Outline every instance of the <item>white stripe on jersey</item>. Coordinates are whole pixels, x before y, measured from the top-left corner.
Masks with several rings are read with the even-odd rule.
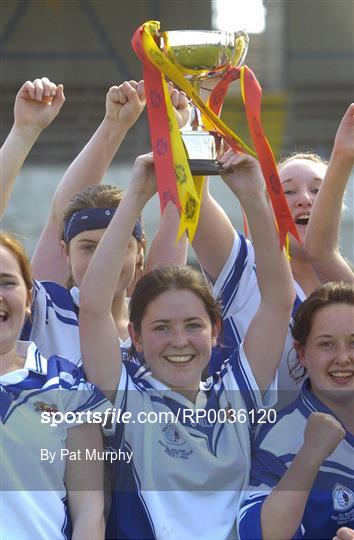
[[[276,424],[268,426],[261,430],[256,440],[252,461],[250,490],[239,513],[239,533],[241,539],[256,538],[260,537],[260,516],[262,504],[269,493],[278,483],[303,445],[304,435],[308,418],[313,411],[334,414],[312,394],[309,378],[303,385],[298,399],[279,413]],[[333,538],[340,526],[354,527],[354,474],[353,470],[354,448],[354,435],[347,432],[346,436],[326,459],[321,466],[309,495],[301,523],[297,532],[293,538]]]
[[[229,256],[213,287],[214,296],[220,298],[223,304],[224,338],[225,347],[220,347],[212,357],[211,368],[213,372],[218,370],[222,362],[230,355],[233,348],[238,347],[245,336],[248,328],[259,306],[261,298],[257,280],[253,245],[241,235],[236,232],[233,246]],[[298,387],[289,374],[288,363],[288,357],[290,365],[294,357],[293,342],[289,328],[278,372],[278,382],[279,398],[282,406],[293,401],[298,393]],[[294,286],[296,293],[293,314],[306,297],[298,284],[294,280]]]
[[[92,385],[84,380],[82,370],[63,358],[53,356],[47,360],[41,356],[35,345],[22,342],[19,345],[22,353],[28,349],[24,368],[6,374],[0,377],[0,409],[1,473],[0,477],[1,503],[0,537],[10,540],[33,538],[37,540],[65,540],[71,538],[71,525],[69,517],[64,479],[65,471],[65,459],[61,459],[61,450],[65,448],[65,441],[68,429],[74,425],[62,423],[56,427],[43,423],[41,413],[47,411],[69,412],[95,410],[104,411],[110,406],[105,397]],[[54,461],[50,464],[41,460],[41,450],[56,452]],[[80,420],[85,421],[85,415]]]
[[[183,411],[197,408],[225,412],[231,407],[236,411],[262,408],[272,404],[262,402],[260,393],[242,348],[222,367],[220,379],[209,380],[209,389],[193,404],[184,397],[174,392],[152,377],[145,367],[134,372],[131,365],[123,366],[115,406],[131,412],[133,419],[137,419],[139,412],[150,413],[171,412],[179,419],[175,422],[164,420],[158,423],[142,424],[137,421],[115,426],[116,430],[108,432],[107,446],[124,449],[129,448],[133,451],[132,464],[119,463],[111,512],[107,532],[108,537],[175,539],[200,537],[200,524],[203,523],[203,539],[208,540],[235,538],[235,523],[238,504],[243,492],[247,489],[249,477],[251,432],[249,422],[215,422],[201,421],[193,425],[188,418],[183,420]],[[243,397],[243,392],[250,394],[247,402]],[[188,515],[188,521],[180,518],[184,515]],[[131,516],[133,511],[135,519],[132,523]]]

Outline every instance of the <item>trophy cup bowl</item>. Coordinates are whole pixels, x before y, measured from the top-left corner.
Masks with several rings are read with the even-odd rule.
[[[199,95],[203,80],[222,76],[229,66],[236,67],[242,65],[247,52],[249,40],[248,35],[242,30],[236,32],[218,31],[199,31],[180,30],[162,32],[160,47],[168,58],[178,67],[182,69],[186,78],[190,81]],[[190,169],[193,175],[219,175],[219,167],[216,159],[222,141],[220,135],[208,131],[203,128],[200,111],[193,105],[190,126],[182,129],[182,138],[188,153]]]

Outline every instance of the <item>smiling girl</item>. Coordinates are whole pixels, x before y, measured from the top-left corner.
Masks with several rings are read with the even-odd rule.
[[[101,462],[75,461],[61,459],[63,449],[74,453],[102,448],[102,437],[97,425],[83,424],[65,424],[55,427],[41,423],[41,411],[71,413],[104,408],[106,401],[100,392],[84,380],[81,370],[64,358],[53,356],[47,359],[42,356],[34,343],[16,341],[26,315],[31,315],[32,278],[30,266],[21,244],[8,234],[0,232],[0,369],[1,509],[0,536],[9,540],[19,538],[45,540],[49,538],[57,540],[88,538],[102,540],[104,536],[103,501],[103,468]],[[56,458],[50,463],[41,461],[43,449]]]
[[[303,372],[297,377],[307,376],[298,399],[278,414],[277,424],[265,428],[258,436],[252,462],[251,481],[252,491],[241,510],[239,527],[241,538],[277,539],[304,538],[308,539],[331,538],[335,536],[338,528],[342,526],[354,528],[354,416],[354,286],[350,284],[330,282],[314,291],[298,310],[294,320],[293,333],[298,361],[294,373]]]
[[[208,184],[205,183],[198,230],[194,238],[193,245],[200,263],[212,282],[215,296],[223,299],[223,319],[225,331],[224,346],[213,357],[212,364],[216,369],[233,348],[241,342],[260,302],[260,297],[252,243],[235,230],[226,214],[209,192]],[[301,241],[304,242],[310,218],[319,189],[327,173],[327,163],[317,155],[310,153],[296,153],[280,162],[278,168],[280,180]],[[328,186],[325,197],[312,228],[311,241],[308,245],[314,257],[321,252],[321,268],[326,268],[327,255],[326,238],[330,238],[330,244],[334,245],[338,227],[340,212],[337,207],[341,206],[340,195],[335,199],[340,201],[336,203],[331,198],[334,187]],[[292,317],[301,303],[320,283],[321,275],[316,273],[311,260],[305,251],[304,246],[290,236],[290,264],[294,280],[293,285],[296,296],[292,312]],[[342,122],[338,129],[329,172],[331,178],[326,183],[336,184],[336,193],[346,184],[353,160],[353,127]],[[290,325],[279,369],[279,400],[284,405],[290,403],[298,393],[298,387],[289,374],[288,364],[293,358],[291,330]],[[325,207],[330,199],[332,205],[336,204],[334,217],[328,213],[326,220],[322,217],[328,212]],[[328,253],[328,261],[332,261],[331,253]],[[316,238],[316,228],[321,237]],[[328,237],[328,229],[334,225]],[[345,165],[340,164],[344,159]]]
[[[216,344],[221,324],[220,308],[202,274],[192,268],[171,266],[159,268],[147,274],[139,281],[131,298],[129,330],[136,351],[143,356],[144,364],[138,367],[122,363],[120,351],[116,344],[115,329],[110,308],[128,245],[131,230],[139,213],[156,190],[152,155],[140,156],[136,161],[128,191],[97,248],[81,284],[80,335],[84,366],[89,379],[98,385],[114,402],[116,407],[132,413],[132,421],[124,425],[112,426],[107,445],[134,451],[131,465],[119,464],[113,472],[113,496],[108,528],[109,538],[189,539],[199,537],[212,540],[235,538],[236,514],[241,492],[248,486],[251,441],[258,412],[274,402],[274,395],[269,391],[278,363],[293,299],[290,271],[285,255],[280,249],[272,212],[264,190],[264,181],[256,161],[249,157],[229,154],[223,176],[230,188],[241,200],[248,214],[255,241],[262,300],[245,338],[244,343],[205,384],[201,383],[202,373],[210,361],[212,347]],[[252,168],[252,179],[239,173],[243,165]],[[197,413],[205,416],[198,420]]]

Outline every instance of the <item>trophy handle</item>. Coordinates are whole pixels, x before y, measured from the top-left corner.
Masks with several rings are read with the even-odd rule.
[[[235,60],[233,64],[236,68],[242,65],[245,59],[248,49],[249,41],[249,37],[248,35],[245,31],[241,30],[234,33],[234,58]],[[240,50],[241,48],[241,54],[239,58],[238,59],[237,55]],[[237,45],[239,40],[241,40],[242,45],[241,46]]]

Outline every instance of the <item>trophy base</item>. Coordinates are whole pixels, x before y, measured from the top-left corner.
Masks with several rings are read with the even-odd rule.
[[[192,175],[195,176],[209,176],[220,175],[221,170],[218,161],[209,159],[189,159],[188,161]]]

